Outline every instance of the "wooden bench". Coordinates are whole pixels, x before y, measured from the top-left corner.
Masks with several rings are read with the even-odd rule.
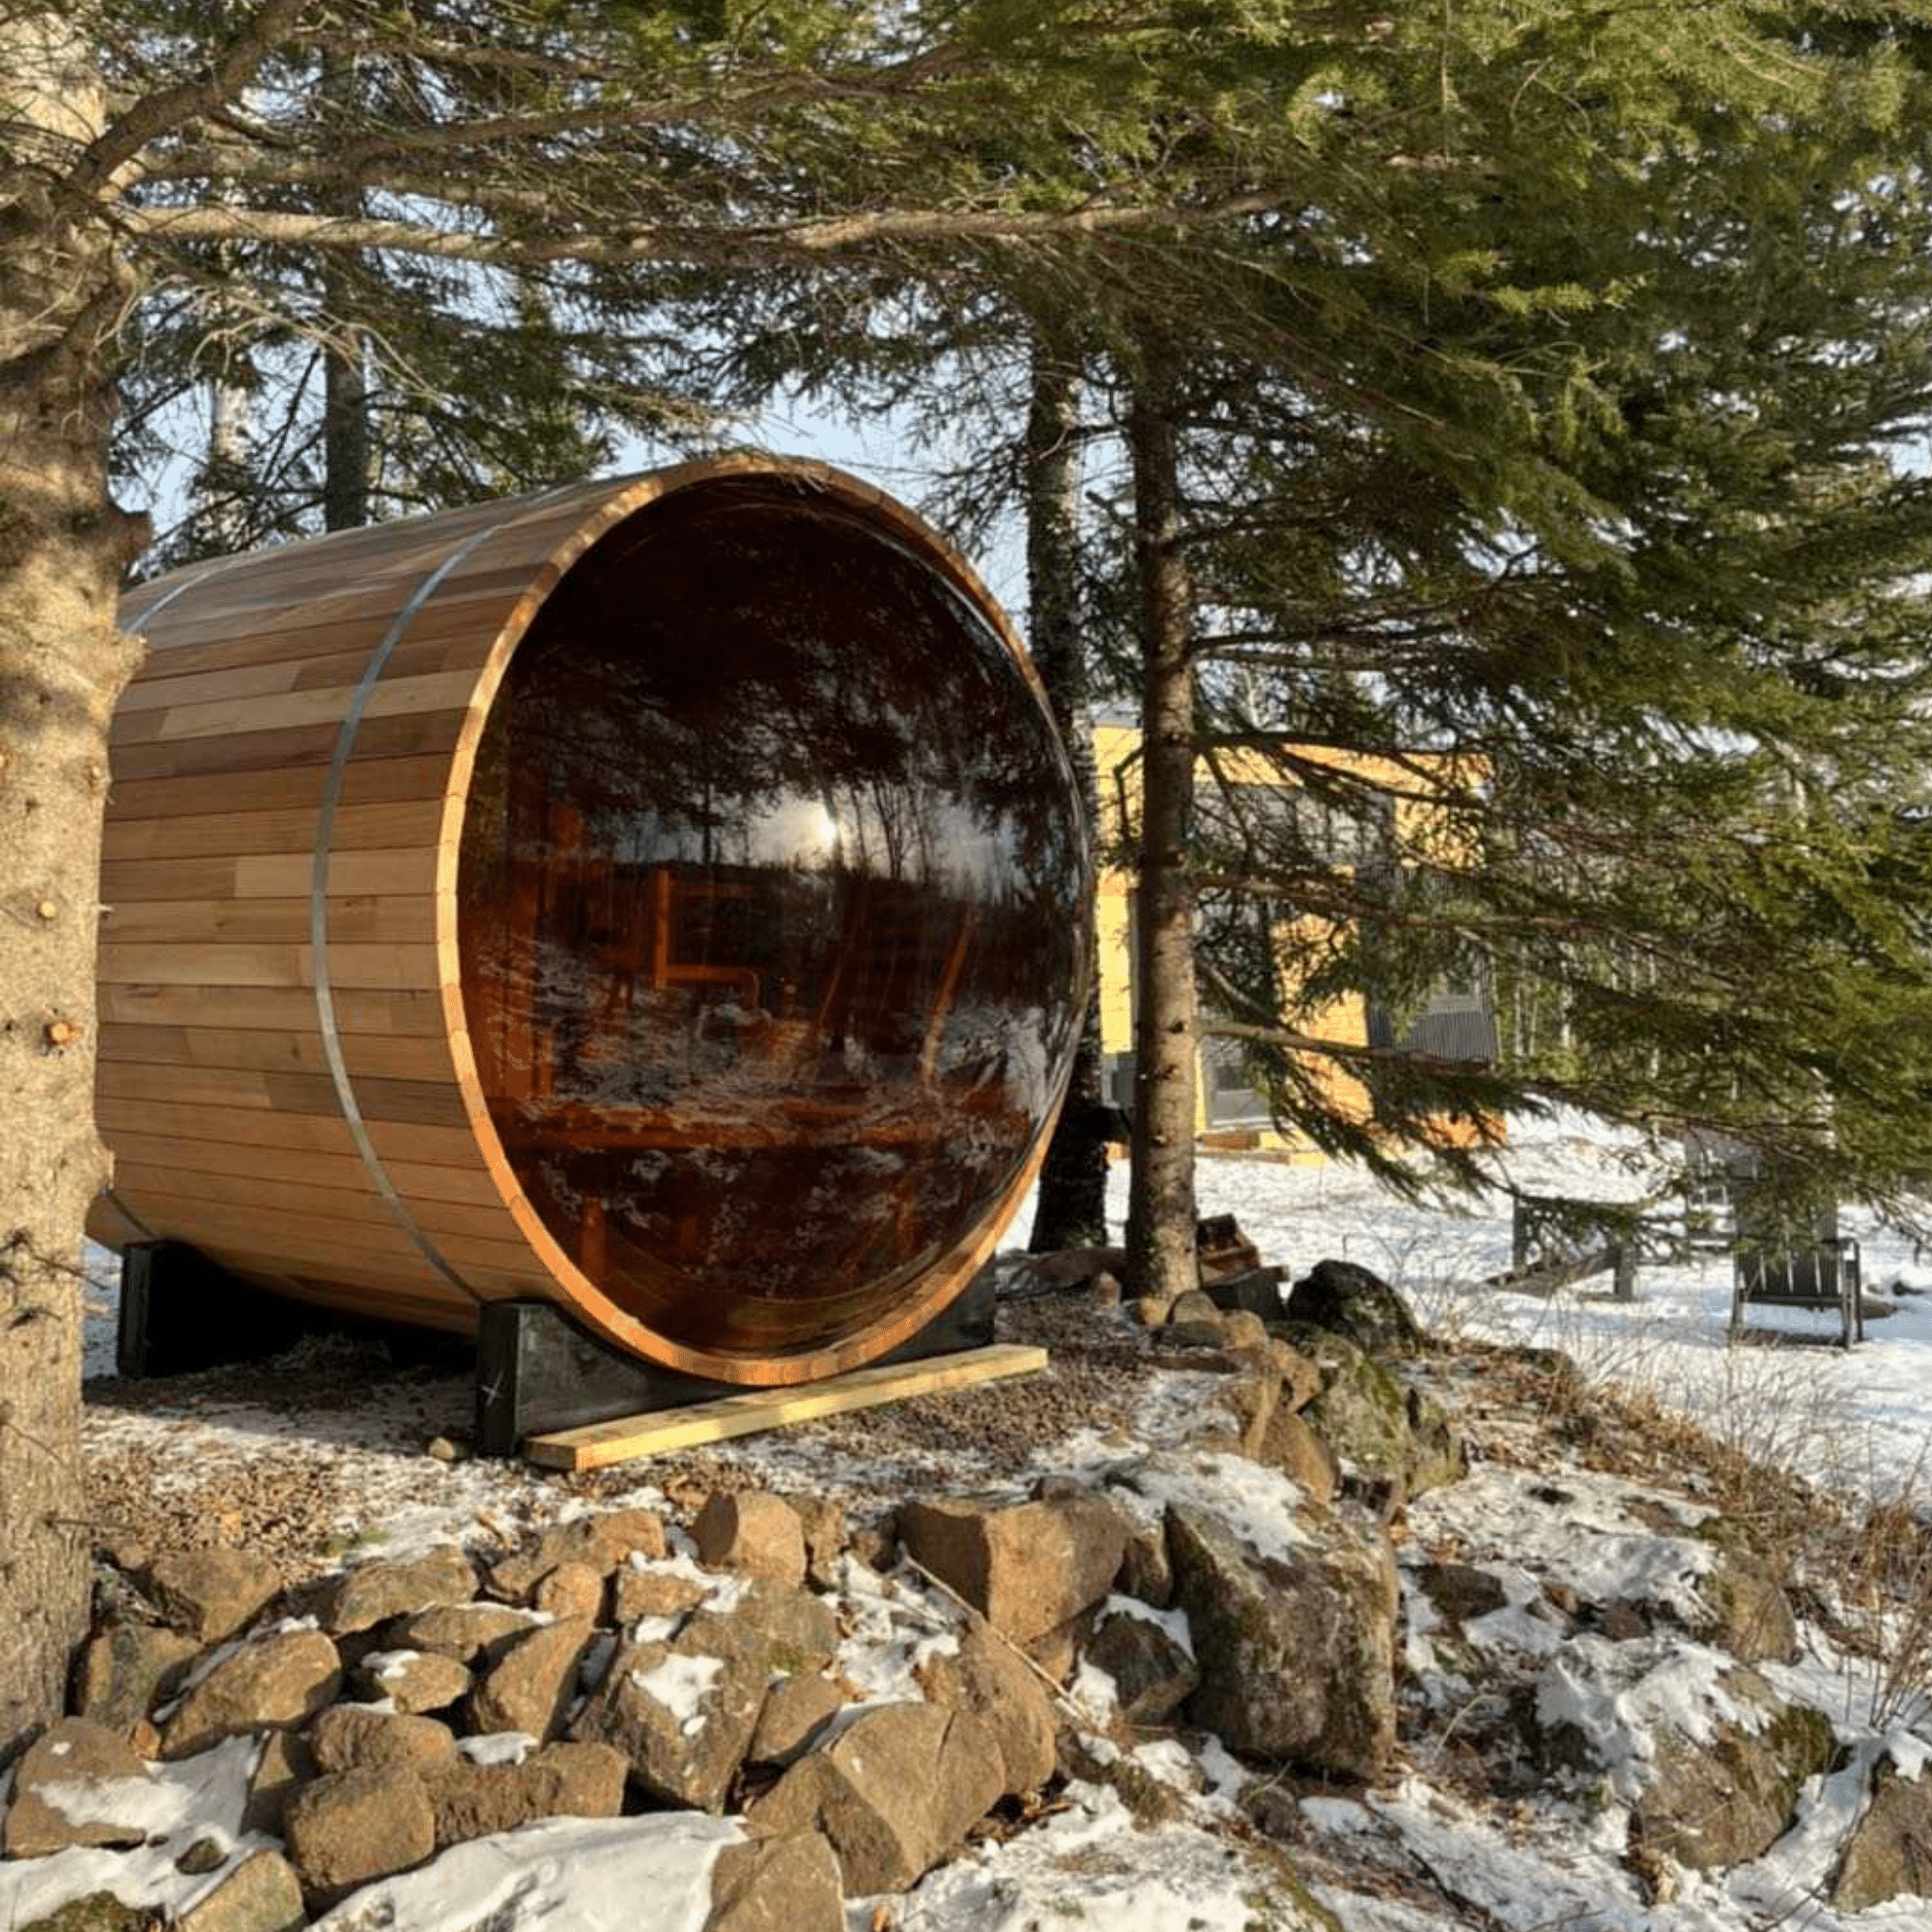
[[[1864,1338],[1861,1251],[1857,1239],[1833,1234],[1807,1242],[1750,1243],[1742,1238],[1733,1255],[1733,1292],[1730,1329],[1733,1337],[1744,1331],[1748,1307],[1786,1308],[1816,1312],[1836,1312],[1839,1318],[1839,1346],[1846,1349]]]

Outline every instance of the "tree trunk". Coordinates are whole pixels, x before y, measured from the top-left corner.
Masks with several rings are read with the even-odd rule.
[[[363,333],[347,320],[355,310],[353,262],[328,259],[323,270],[324,301],[331,332],[324,345],[323,506],[326,530],[358,528],[370,523],[371,439],[369,418],[368,348]],[[350,126],[363,110],[362,93],[354,55],[334,47],[323,55],[322,95]],[[366,198],[356,190],[323,195],[322,211],[353,220],[366,213]]]
[[[1129,414],[1142,643],[1142,798],[1136,913],[1140,970],[1135,1017],[1135,1100],[1127,1245],[1133,1291],[1165,1304],[1198,1284],[1194,1162],[1198,1026],[1193,947],[1194,902],[1190,841],[1194,780],[1194,686],[1190,587],[1181,548],[1173,365],[1164,354],[1151,351],[1147,367],[1135,380]]]
[[[1031,405],[1026,433],[1028,577],[1032,655],[1079,781],[1092,836],[1098,824],[1098,788],[1088,705],[1089,690],[1078,608],[1078,427],[1079,365],[1076,357],[1043,335],[1035,335]],[[1107,1129],[1102,1104],[1100,1014],[1096,943],[1090,933],[1089,999],[1065,1102],[1042,1169],[1029,1247],[1035,1253],[1106,1243]]]
[[[0,948],[0,1764],[62,1708],[70,1651],[86,1630],[89,1556],[79,1448],[82,1221],[107,1169],[92,1124],[95,948],[107,723],[138,651],[114,626],[118,581],[139,532],[108,500],[105,451],[112,398],[102,353],[122,301],[108,227],[61,196],[59,175],[101,124],[105,96],[80,30],[53,12],[0,21],[0,905],[6,937]]]
[[[325,350],[324,480],[323,501],[325,528],[330,530],[359,527],[369,523],[370,447],[365,351],[359,332],[347,327],[341,342],[330,341]]]

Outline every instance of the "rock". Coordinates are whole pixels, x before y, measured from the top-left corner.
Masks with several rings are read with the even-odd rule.
[[[992,1507],[958,1497],[908,1503],[897,1512],[898,1534],[912,1558],[946,1582],[1006,1635],[1024,1645],[1104,1600],[1121,1564],[1127,1534],[1118,1513],[1104,1499],[1089,1497]]]
[[[519,1763],[474,1764],[458,1756],[424,1778],[434,1815],[437,1849],[511,1830],[527,1823],[559,1816],[609,1818],[621,1814],[627,1767],[619,1752],[596,1743],[559,1743],[542,1746]]]
[[[329,1637],[318,1631],[300,1631],[263,1637],[243,1644],[185,1692],[162,1732],[162,1755],[172,1759],[193,1754],[227,1737],[268,1729],[299,1728],[334,1700],[342,1682],[337,1650]]]
[[[323,1622],[334,1635],[355,1633],[414,1612],[465,1604],[475,1598],[477,1577],[469,1558],[454,1545],[441,1545],[415,1559],[381,1559],[356,1566],[342,1579]]]
[[[1026,1286],[1070,1292],[1086,1286],[1103,1273],[1123,1277],[1127,1267],[1125,1248],[1096,1245],[1064,1249],[1025,1257],[1020,1275]]]
[[[987,1727],[968,1711],[944,1712],[923,1703],[882,1706],[859,1718],[827,1747],[801,1758],[747,1814],[747,1828],[763,1836],[817,1830],[829,1839],[838,1858],[846,1897],[905,1889],[960,1845],[968,1830],[1000,1796],[1003,1775],[999,1746]]]
[[[748,1763],[786,1766],[807,1750],[818,1729],[848,1701],[843,1690],[820,1673],[813,1672],[786,1677],[769,1689],[747,1749]]]
[[[618,1569],[611,1579],[612,1621],[620,1625],[630,1625],[643,1618],[677,1617],[688,1613],[706,1601],[710,1593],[707,1584],[687,1577],[626,1566]]]
[[[1306,1420],[1284,1401],[1276,1401],[1252,1459],[1288,1476],[1316,1506],[1326,1508],[1338,1493],[1341,1470],[1334,1453]]]
[[[1280,1378],[1280,1406],[1289,1410],[1299,1412],[1320,1393],[1322,1380],[1321,1370],[1308,1355],[1270,1330],[1268,1349],[1270,1362]]]
[[[1792,1825],[1799,1790],[1808,1776],[1828,1771],[1835,1752],[1831,1721],[1819,1712],[1780,1703],[1756,1674],[1740,1668],[1721,1679],[1723,1689],[1736,1699],[1755,1705],[1763,1715],[1762,1728],[1755,1733],[1733,1721],[1720,1722],[1711,1743],[1695,1743],[1668,1731],[1660,1736],[1653,1775],[1632,1809],[1632,1833],[1646,1846],[1696,1870],[1731,1867],[1760,1857]]]
[[[1122,1594],[1162,1609],[1172,1604],[1173,1577],[1163,1516],[1147,1524],[1129,1520],[1127,1538],[1115,1586]]]
[[[1902,1777],[1893,1764],[1883,1759],[1874,1770],[1870,1802],[1847,1837],[1829,1895],[1832,1906],[1856,1913],[1902,1895],[1932,1895],[1932,1779],[1922,1772],[1915,1780]]]
[[[1264,1319],[1250,1310],[1223,1308],[1220,1313],[1223,1339],[1222,1346],[1237,1352],[1253,1351],[1260,1357],[1266,1357],[1271,1342]]]
[[[1618,1599],[1603,1606],[1598,1614],[1595,1629],[1610,1642],[1620,1643],[1636,1641],[1653,1634],[1655,1622],[1652,1606],[1637,1600]]]
[[[197,1839],[174,1861],[177,1870],[186,1876],[204,1876],[216,1869],[226,1861],[226,1854],[219,1842],[211,1836]]]
[[[175,1932],[298,1932],[307,1923],[299,1882],[293,1867],[277,1851],[263,1850],[246,1859],[211,1892],[174,1921]]]
[[[156,1920],[149,1911],[126,1906],[110,1891],[103,1890],[88,1893],[69,1901],[49,1916],[18,1927],[16,1932],[155,1932]]]
[[[725,1641],[721,1654],[687,1642],[683,1635],[674,1643],[649,1641],[621,1649],[598,1690],[573,1722],[572,1734],[577,1740],[607,1745],[623,1755],[639,1787],[663,1803],[718,1813],[748,1752],[767,1691],[771,1672],[752,1644],[735,1648]]]
[[[424,1609],[395,1620],[384,1628],[383,1638],[385,1647],[434,1653],[471,1666],[534,1628],[528,1613],[497,1604],[470,1603]]]
[[[540,1613],[557,1619],[579,1618],[595,1623],[602,1617],[605,1598],[605,1577],[600,1572],[582,1562],[567,1562],[558,1565],[539,1580],[531,1597],[532,1606]]]
[[[200,1647],[194,1638],[174,1631],[128,1621],[108,1622],[83,1648],[74,1667],[71,1703],[75,1714],[124,1734],[178,1690]]]
[[[1188,1432],[1186,1440],[1206,1450],[1228,1451],[1252,1458],[1261,1456],[1278,1401],[1280,1380],[1264,1353],[1259,1361],[1238,1363],[1234,1372],[1217,1384]]]
[[[513,1642],[477,1681],[468,1700],[469,1728],[475,1732],[519,1731],[547,1742],[560,1730],[577,1690],[579,1665],[594,1631],[588,1619],[577,1618],[538,1627]]]
[[[330,1774],[358,1769],[386,1770],[401,1769],[426,1775],[458,1761],[455,1735],[449,1726],[431,1718],[386,1714],[367,1706],[335,1705],[319,1717],[308,1735],[315,1762],[322,1772]]]
[[[798,1513],[775,1494],[756,1491],[734,1493],[713,1492],[692,1525],[700,1559],[711,1567],[737,1571],[791,1586],[803,1585],[807,1571],[807,1553],[803,1522]]]
[[[832,1590],[839,1585],[839,1563],[848,1543],[848,1522],[842,1506],[829,1497],[787,1493],[781,1498],[799,1517],[807,1549],[807,1579],[815,1589]]]
[[[1397,1582],[1392,1551],[1385,1537],[1361,1532],[1333,1517],[1309,1543],[1266,1557],[1254,1551],[1222,1520],[1197,1508],[1174,1507],[1168,1517],[1178,1603],[1188,1614],[1202,1682],[1185,1706],[1189,1722],[1215,1731],[1234,1751],[1343,1778],[1372,1781],[1385,1774],[1395,1733],[1393,1663]]]
[[[1697,1583],[1698,1596],[1709,1608],[1708,1619],[1691,1619],[1690,1629],[1695,1638],[1730,1652],[1743,1664],[1769,1661],[1796,1662],[1802,1651],[1795,1616],[1783,1590],[1761,1561],[1742,1550],[1725,1549],[1718,1566]]]
[[[1457,1561],[1426,1564],[1415,1572],[1415,1581],[1440,1615],[1458,1626],[1504,1607],[1509,1597],[1501,1579],[1488,1571]]]
[[[242,1820],[243,1832],[261,1832],[280,1838],[283,1834],[286,1804],[296,1789],[318,1775],[319,1767],[309,1742],[303,1734],[290,1729],[268,1732],[248,1786]]]
[[[139,1802],[152,1782],[152,1773],[118,1732],[84,1719],[71,1718],[58,1720],[31,1746],[14,1766],[11,1800],[0,1827],[0,1853],[10,1858],[39,1858],[75,1846],[126,1848],[143,1843],[148,1832]],[[120,1819],[94,1815],[114,1809],[107,1792],[90,1792],[85,1821],[71,1817],[59,1802],[63,1787],[122,1785],[129,1800]]]
[[[1409,1451],[1403,1472],[1406,1494],[1411,1497],[1464,1478],[1468,1471],[1466,1448],[1461,1436],[1453,1429],[1443,1408],[1432,1398],[1411,1385],[1406,1392],[1406,1412],[1410,1436]]]
[[[469,1460],[469,1451],[446,1435],[438,1435],[429,1440],[424,1449],[425,1457],[448,1464],[452,1464]]]
[[[1203,1346],[1219,1346],[1225,1333],[1223,1313],[1207,1293],[1198,1289],[1183,1292],[1175,1298],[1169,1307],[1167,1324],[1170,1330],[1198,1325],[1212,1331],[1212,1338]]]
[[[817,1832],[804,1831],[725,1847],[712,1870],[712,1905],[703,1932],[844,1932],[846,1924],[838,1862],[830,1843]]]
[[[364,1658],[355,1674],[369,1696],[377,1700],[387,1699],[399,1713],[407,1715],[447,1709],[469,1693],[472,1683],[471,1671],[454,1660],[435,1653],[401,1650],[374,1652]]]
[[[524,1603],[543,1577],[562,1563],[582,1563],[607,1577],[634,1551],[655,1560],[667,1553],[663,1520],[654,1511],[628,1509],[582,1517],[544,1531],[533,1544],[495,1564],[490,1571],[490,1587],[497,1596],[513,1603]]]
[[[1408,1392],[1387,1369],[1344,1336],[1296,1322],[1290,1325],[1295,1345],[1317,1364],[1322,1375],[1322,1389],[1301,1411],[1302,1417],[1329,1446],[1345,1468],[1369,1480],[1388,1483],[1394,1509],[1410,1493],[1410,1475],[1432,1458],[1419,1450],[1411,1429]]]
[[[297,1792],[287,1809],[287,1851],[306,1900],[312,1908],[332,1905],[359,1886],[425,1863],[436,1851],[435,1818],[424,1783],[405,1769],[364,1767],[324,1776]]]
[[[1095,1750],[1093,1747],[1105,1741],[1083,1738],[1073,1725],[1062,1727],[1058,1737],[1058,1767],[1065,1778],[1111,1788],[1119,1796],[1138,1828],[1149,1831],[1181,1821],[1187,1809],[1182,1790],[1157,1776],[1134,1756]]]
[[[1160,1723],[1170,1717],[1199,1686],[1201,1674],[1191,1652],[1161,1623],[1127,1608],[1104,1612],[1086,1650],[1086,1661],[1115,1680],[1122,1716],[1134,1724]]]
[[[941,1709],[971,1712],[983,1721],[999,1748],[1003,1793],[1019,1797],[1037,1791],[1054,1773],[1056,1712],[1042,1682],[1021,1658],[985,1624],[975,1620],[961,1633],[956,1653],[933,1655],[916,1674],[927,1701]]]
[[[172,1627],[206,1647],[224,1641],[253,1622],[285,1587],[281,1571],[269,1557],[224,1548],[170,1551],[155,1559],[141,1576],[142,1588]]]
[[[766,1674],[801,1674],[823,1668],[830,1662],[839,1644],[839,1625],[829,1605],[806,1591],[755,1577],[734,1585],[735,1598],[726,1608],[712,1603],[694,1611],[677,1633],[676,1647],[693,1655],[743,1655]]]
[[[1026,1656],[1043,1679],[1063,1688],[1072,1679],[1082,1654],[1092,1636],[1098,1613],[1097,1605],[1022,1645]]]
[[[1344,1261],[1322,1260],[1292,1290],[1288,1304],[1288,1318],[1345,1335],[1359,1347],[1378,1355],[1406,1355],[1421,1352],[1427,1341],[1406,1303],[1392,1287],[1366,1268]]]

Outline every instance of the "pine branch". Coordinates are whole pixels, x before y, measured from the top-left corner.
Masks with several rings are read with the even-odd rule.
[[[751,267],[809,260],[888,244],[977,242],[1020,242],[1160,227],[1200,227],[1232,220],[1276,205],[1276,195],[1250,193],[1208,206],[1092,205],[1068,211],[891,210],[775,225],[750,225],[734,230],[668,226],[560,237],[514,236],[441,228],[429,223],[372,217],[353,217],[214,204],[192,208],[128,208],[114,218],[134,239],[162,242],[252,242],[274,246],[350,251],[384,250],[426,258],[491,264],[532,265],[568,261],[604,265],[651,263]]]

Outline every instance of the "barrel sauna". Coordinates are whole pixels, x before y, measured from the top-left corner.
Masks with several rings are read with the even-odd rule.
[[[464,1330],[491,1299],[540,1297],[640,1361],[730,1383],[789,1385],[873,1361],[933,1320],[972,1279],[1034,1178],[1065,1083],[1085,998],[1087,847],[1076,783],[1012,629],[960,558],[912,514],[858,480],[812,463],[733,456],[331,536],[181,571],[129,593],[122,616],[152,647],[116,718],[101,898],[99,1116],[116,1166],[95,1231],[107,1241],[180,1239],[247,1282],[349,1312]]]

